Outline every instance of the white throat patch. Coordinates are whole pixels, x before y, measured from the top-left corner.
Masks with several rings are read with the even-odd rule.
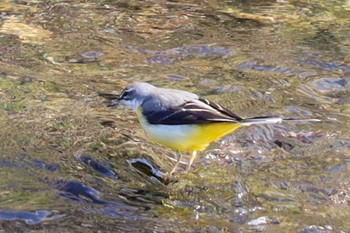
[[[136,112],[138,107],[141,105],[141,101],[139,101],[135,99],[127,101],[124,100],[121,100],[120,102],[121,104],[126,106],[132,109],[133,109],[134,112]]]

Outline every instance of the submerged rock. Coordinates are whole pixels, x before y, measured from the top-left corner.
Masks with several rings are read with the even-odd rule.
[[[261,224],[266,224],[270,221],[268,217],[264,216],[263,216],[261,217],[260,217],[256,219],[254,219],[248,222],[247,224],[252,226],[263,225]]]
[[[147,50],[135,48],[129,46],[129,50],[136,53],[140,53],[150,55],[150,57],[146,59],[147,63],[151,63],[170,64],[186,59],[190,57],[195,57],[200,58],[212,56],[222,56],[235,54],[233,50],[228,48],[211,45],[204,44],[202,45],[186,45],[179,47],[165,50],[161,51],[153,50]]]
[[[41,210],[33,212],[23,211],[22,211],[2,210],[0,210],[0,220],[13,221],[17,220],[21,220],[28,224],[37,224],[42,222],[52,213],[50,212],[45,210]]]
[[[103,164],[97,160],[87,155],[81,154],[79,154],[75,156],[79,162],[83,163],[85,165],[90,168],[94,171],[100,174],[109,178],[116,178],[117,176],[115,172],[109,167],[105,164]]]
[[[103,52],[95,51],[90,51],[83,53],[75,57],[69,58],[66,60],[70,63],[87,63],[94,62],[98,61],[100,57],[101,57],[105,54]]]
[[[311,86],[318,91],[325,94],[330,94],[336,92],[340,92],[349,91],[350,89],[350,84],[349,86],[350,79],[348,78],[339,78],[329,77],[326,77],[322,78],[309,82],[310,87]]]

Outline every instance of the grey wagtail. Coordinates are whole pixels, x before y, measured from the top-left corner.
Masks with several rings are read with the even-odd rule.
[[[203,151],[213,141],[217,140],[243,126],[259,124],[270,124],[279,123],[283,121],[307,121],[318,122],[318,119],[308,119],[304,120],[288,119],[284,119],[280,117],[258,117],[243,119],[227,109],[206,99],[200,98],[196,94],[185,91],[173,89],[159,88],[144,82],[137,82],[124,89],[118,98],[113,100],[109,106],[114,106],[121,104],[132,108],[137,115],[139,121],[146,134],[154,141],[176,151],[177,157],[177,162],[168,175],[170,175],[175,172],[180,162],[182,156],[181,152],[192,152],[186,171],[189,170],[197,154],[197,151]]]

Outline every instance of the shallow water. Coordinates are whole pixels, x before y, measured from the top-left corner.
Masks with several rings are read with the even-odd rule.
[[[64,232],[109,232],[203,232],[350,232],[349,186],[350,126],[350,68],[349,1],[211,1],[207,2],[169,1],[74,1],[23,1],[5,1],[0,4],[0,165],[0,229],[9,232],[45,231]],[[195,161],[192,170],[186,174],[179,172],[166,181],[163,174],[173,166],[173,152],[149,141],[140,129],[134,114],[128,110],[107,108],[108,101],[103,93],[117,94],[129,83],[142,80],[158,86],[188,90],[221,104],[243,117],[272,115],[301,118],[319,118],[323,122],[302,124],[294,123],[243,128],[213,144]],[[185,159],[180,168],[185,168]]]

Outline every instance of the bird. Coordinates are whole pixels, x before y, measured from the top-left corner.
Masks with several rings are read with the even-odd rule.
[[[136,114],[139,122],[145,133],[150,139],[159,144],[169,148],[175,151],[176,159],[176,163],[167,175],[171,175],[176,171],[184,152],[191,153],[185,172],[189,171],[199,151],[205,150],[211,142],[216,141],[243,126],[263,124],[273,124],[280,123],[284,121],[298,121],[319,122],[319,119],[297,119],[291,118],[285,119],[280,117],[270,116],[247,118],[242,118],[226,108],[209,100],[200,97],[196,94],[187,91],[181,90],[157,87],[145,82],[136,82],[126,87],[117,98],[111,100],[109,107],[114,107],[119,105],[123,105],[132,109]]]

